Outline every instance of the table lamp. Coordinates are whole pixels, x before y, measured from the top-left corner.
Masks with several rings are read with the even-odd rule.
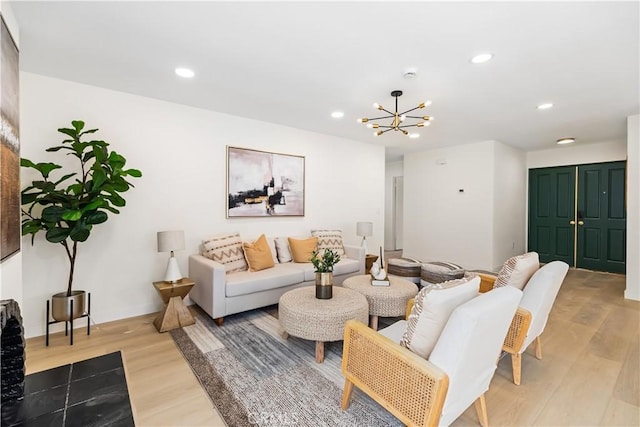
[[[158,252],[171,252],[164,280],[170,283],[176,283],[182,278],[176,258],[174,256],[174,251],[185,249],[184,231],[162,231],[157,233],[157,248]]]
[[[356,234],[362,238],[361,246],[365,248],[365,254],[368,252],[366,242],[366,237],[369,237],[373,235],[372,230],[373,232],[373,226],[372,222],[357,222],[356,227]]]

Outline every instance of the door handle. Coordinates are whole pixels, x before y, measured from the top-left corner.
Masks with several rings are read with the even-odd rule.
[[[584,221],[578,221],[578,225],[584,225]]]
[[[570,223],[570,225],[574,225],[577,223],[573,220],[571,220]]]

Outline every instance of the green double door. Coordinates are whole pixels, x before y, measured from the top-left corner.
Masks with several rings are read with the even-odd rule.
[[[625,273],[626,250],[626,207],[625,194],[626,162],[613,162],[586,165],[533,169],[529,170],[529,217],[528,244],[529,250],[538,252],[542,263],[556,260],[562,260],[575,267],[617,273]]]

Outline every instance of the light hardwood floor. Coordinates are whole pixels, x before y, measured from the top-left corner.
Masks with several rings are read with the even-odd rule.
[[[599,425],[640,426],[640,303],[623,299],[624,276],[575,270],[570,270],[559,294],[542,337],[543,359],[538,361],[530,348],[522,357],[522,385],[516,386],[512,383],[510,359],[506,357],[502,359],[486,396],[490,426],[576,426]],[[31,373],[118,350],[122,350],[135,420],[138,426],[220,426],[224,424],[172,340],[169,334],[159,334],[152,325],[154,314],[99,325],[93,328],[90,338],[78,331],[72,348],[62,333],[54,335],[48,347],[44,347],[44,337],[29,339],[27,343],[27,372]],[[479,425],[472,406],[453,425]]]

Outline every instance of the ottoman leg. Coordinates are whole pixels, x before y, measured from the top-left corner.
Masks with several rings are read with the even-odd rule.
[[[370,328],[376,331],[378,330],[378,316],[373,315],[371,316],[370,317]]]
[[[323,363],[324,359],[324,342],[320,341],[316,341],[315,354],[317,364],[318,363]]]

